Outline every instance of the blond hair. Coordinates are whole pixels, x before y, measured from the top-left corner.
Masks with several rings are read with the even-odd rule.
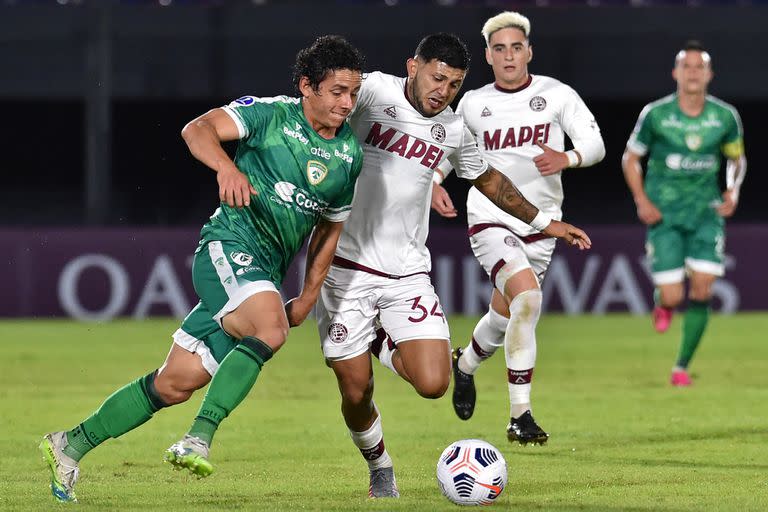
[[[488,19],[482,27],[482,34],[488,46],[492,34],[501,29],[506,28],[516,28],[522,31],[526,38],[529,38],[530,32],[530,22],[528,18],[517,12],[506,11]]]

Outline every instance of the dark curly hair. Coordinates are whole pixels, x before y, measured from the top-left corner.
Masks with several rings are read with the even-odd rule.
[[[317,38],[310,47],[300,50],[297,54],[292,78],[295,89],[299,92],[299,83],[302,77],[307,77],[312,88],[317,90],[321,82],[333,71],[343,69],[362,72],[364,68],[364,57],[357,49],[342,37],[337,35],[326,35]]]
[[[435,59],[444,62],[455,69],[467,70],[471,59],[470,53],[465,43],[454,34],[444,33],[437,33],[426,36],[422,39],[415,51],[415,56],[423,59],[424,61],[429,62]]]

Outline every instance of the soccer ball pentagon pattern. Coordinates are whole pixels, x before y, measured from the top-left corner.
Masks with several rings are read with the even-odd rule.
[[[495,501],[502,492],[507,483],[508,478],[506,462],[501,453],[492,445],[482,440],[476,439],[465,439],[453,443],[444,450],[437,463],[437,479],[442,492],[449,500],[459,505],[488,505]]]

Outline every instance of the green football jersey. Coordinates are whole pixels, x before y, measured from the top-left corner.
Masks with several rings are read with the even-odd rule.
[[[645,179],[645,191],[649,198],[660,210],[666,222],[692,228],[705,219],[717,216],[713,206],[720,200],[721,194],[718,179],[723,154],[729,159],[738,159],[743,153],[743,133],[740,118],[734,107],[712,96],[707,96],[703,111],[696,117],[687,116],[679,107],[677,94],[673,94],[644,106],[627,145],[632,152],[642,155],[649,154]]]
[[[280,284],[289,265],[320,218],[335,222],[342,222],[349,216],[356,181],[362,167],[362,151],[354,134],[345,121],[334,139],[327,140],[318,135],[305,118],[300,99],[287,97],[263,98],[245,96],[222,108],[237,124],[240,138],[234,162],[238,169],[245,174],[258,193],[251,198],[250,206],[239,209],[222,203],[201,230],[201,246],[212,240],[241,242],[250,250],[255,262],[264,268],[276,284]]]

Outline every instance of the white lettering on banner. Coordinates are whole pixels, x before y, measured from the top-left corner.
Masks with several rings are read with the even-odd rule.
[[[58,296],[60,305],[65,312],[78,320],[91,321],[101,321],[108,320],[118,315],[124,308],[129,296],[130,286],[128,274],[117,260],[104,254],[84,254],[68,262],[62,270],[58,283]],[[93,311],[86,309],[79,300],[78,286],[82,272],[90,268],[102,269],[107,275],[109,282],[109,297],[106,304],[99,310]]]
[[[190,308],[169,256],[165,255],[160,255],[155,262],[133,313],[133,318],[140,319],[147,317],[150,307],[155,304],[167,304],[175,317],[182,317],[188,313]]]
[[[587,303],[590,292],[595,282],[600,265],[600,257],[596,255],[589,255],[587,259],[584,270],[579,281],[578,288],[574,288],[574,282],[565,259],[559,256],[554,256],[551,262],[543,284],[543,299],[542,310],[546,312],[550,299],[557,289],[566,314],[579,314],[587,310]]]
[[[621,254],[614,256],[603,282],[591,312],[601,314],[606,313],[610,304],[619,303],[626,304],[629,312],[638,315],[646,313],[647,309],[644,297],[642,292],[626,256]]]

